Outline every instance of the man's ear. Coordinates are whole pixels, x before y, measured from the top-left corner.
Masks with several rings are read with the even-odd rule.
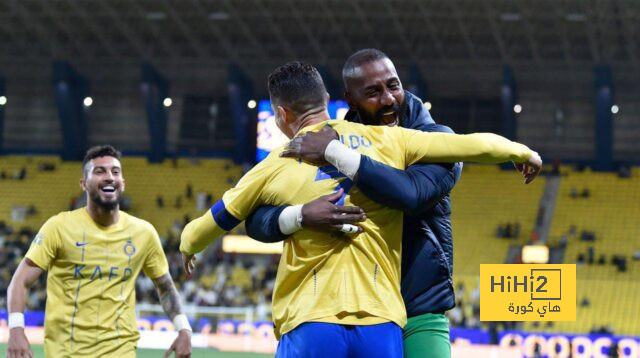
[[[290,124],[294,122],[295,121],[295,117],[292,112],[288,109],[282,106],[277,106],[277,110],[280,117],[281,118],[286,122],[284,123]]]
[[[80,186],[83,191],[87,191],[86,186],[86,184],[84,176],[80,178],[79,184]]]

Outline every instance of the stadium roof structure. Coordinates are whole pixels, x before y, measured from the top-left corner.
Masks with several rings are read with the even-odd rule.
[[[602,63],[637,72],[640,61],[640,2],[632,0],[609,1],[605,0],[535,0],[401,0],[393,1],[371,0],[188,0],[181,1],[134,0],[21,0],[0,2],[0,69],[5,73],[14,66],[27,67],[63,58],[81,65],[138,63],[142,61],[183,66],[205,66],[208,71],[227,71],[225,65],[231,62],[239,64],[250,76],[263,83],[265,74],[281,63],[293,58],[326,65],[336,73],[349,54],[362,47],[376,47],[386,51],[401,68],[416,62],[421,67],[449,71],[463,67],[473,69],[498,68],[503,64],[533,68],[589,68]]]

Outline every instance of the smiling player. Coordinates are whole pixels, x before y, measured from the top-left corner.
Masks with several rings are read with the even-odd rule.
[[[83,162],[83,176],[79,183],[87,196],[87,206],[70,212],[64,212],[52,217],[43,225],[14,275],[8,290],[9,329],[8,357],[34,357],[24,332],[24,310],[28,287],[44,272],[48,270],[45,321],[45,356],[50,357],[135,357],[138,338],[135,311],[135,282],[141,270],[153,280],[165,312],[174,322],[179,333],[168,352],[176,351],[176,357],[189,357],[191,353],[191,328],[186,317],[182,314],[180,297],[168,272],[168,265],[157,233],[151,224],[119,210],[119,202],[125,187],[119,152],[111,146],[99,146],[89,149]]]

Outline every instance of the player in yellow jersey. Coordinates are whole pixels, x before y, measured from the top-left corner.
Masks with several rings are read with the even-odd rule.
[[[177,357],[189,357],[191,353],[191,326],[181,310],[181,301],[168,270],[168,265],[157,232],[151,224],[119,210],[119,202],[125,187],[119,152],[111,146],[99,146],[89,149],[83,162],[83,176],[80,183],[87,196],[87,206],[73,211],[63,212],[47,220],[33,241],[25,257],[14,274],[8,290],[8,301],[10,336],[8,346],[8,357],[33,357],[25,332],[23,314],[28,288],[43,272],[47,271],[47,296],[45,316],[45,356],[50,357],[135,357],[139,337],[135,313],[135,281],[142,269],[153,281],[165,311],[180,333],[164,356],[175,350]]]
[[[295,159],[282,157],[283,148],[279,148],[253,168],[206,213],[186,226],[181,237],[181,248],[187,274],[194,270],[193,254],[201,251],[218,237],[242,221],[259,205],[301,204],[335,191],[345,193],[338,203],[358,206],[366,212],[367,218],[360,225],[364,231],[351,239],[305,228],[295,233],[285,241],[273,295],[273,315],[276,335],[280,340],[276,357],[401,357],[403,352],[401,327],[406,324],[406,313],[400,291],[400,269],[402,213],[373,202],[352,186],[348,170],[341,168],[347,177],[331,166],[316,167]],[[330,121],[326,108],[328,95],[318,71],[310,65],[293,62],[277,68],[269,77],[269,91],[278,127],[290,138],[308,131],[317,131],[329,124],[338,132],[344,144],[387,165],[403,169],[416,162],[427,161],[435,162],[468,160],[489,163],[512,161],[539,165],[536,154],[525,146],[492,134],[457,135],[444,133],[425,133],[397,127],[369,126],[343,121]]]

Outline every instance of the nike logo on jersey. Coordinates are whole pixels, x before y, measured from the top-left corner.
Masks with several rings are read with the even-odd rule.
[[[82,247],[85,246],[89,244],[89,242],[85,242],[79,243],[81,242],[76,242],[76,246],[78,247]]]

